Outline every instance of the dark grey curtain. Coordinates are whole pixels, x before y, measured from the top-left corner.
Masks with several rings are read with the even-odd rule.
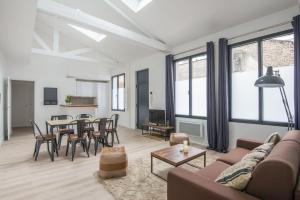
[[[208,144],[209,144],[208,148],[211,149],[215,150],[217,147],[217,133],[216,112],[216,103],[215,82],[215,70],[214,43],[212,42],[208,42],[207,45],[207,130]]]
[[[294,30],[294,56],[295,60],[294,79],[295,83],[294,84],[294,93],[295,113],[295,129],[298,130],[300,129],[300,15],[299,15],[295,17],[294,17],[292,22]]]
[[[228,73],[229,69],[228,58],[228,40],[222,37],[219,41],[219,58],[218,83],[218,110],[217,131],[218,135],[217,142],[217,151],[222,152],[227,152],[227,151],[229,144],[229,129],[228,108]]]
[[[175,80],[174,75],[175,77],[173,62],[173,55],[167,55],[166,58],[166,120],[168,120],[170,125],[176,127],[175,124]]]

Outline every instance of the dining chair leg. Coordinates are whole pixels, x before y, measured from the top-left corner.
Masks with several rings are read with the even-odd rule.
[[[86,150],[87,155],[89,158],[89,152],[87,148],[87,140],[85,138],[84,143],[84,147]]]
[[[87,150],[88,148],[88,152],[89,151],[92,138],[89,138],[88,146]]]
[[[101,139],[102,147],[102,149],[105,145],[105,139],[103,138]]]
[[[111,132],[112,142],[111,146],[113,147],[114,143],[114,134],[115,133]]]
[[[68,141],[67,141],[66,154],[66,156],[68,156],[69,146],[70,142]]]
[[[58,149],[62,148],[61,147],[61,145],[62,137],[64,135],[59,134],[58,143]]]
[[[56,138],[54,141],[54,145],[57,157],[58,157],[58,146]]]
[[[80,142],[83,149],[83,152],[85,152],[85,150],[84,141],[82,141]]]
[[[76,148],[76,143],[78,142],[72,142],[72,162],[74,159]]]
[[[116,129],[114,132],[116,136],[118,143],[119,144],[120,144],[118,136]]]
[[[96,156],[98,148],[98,138],[95,138],[94,143],[95,141],[94,146],[95,156]]]
[[[50,148],[49,141],[47,141],[47,147],[48,153],[50,156],[51,158],[51,153]]]
[[[35,157],[37,146],[37,142],[36,140],[34,150],[33,157]]]
[[[38,140],[37,145],[35,157],[35,161],[37,161],[37,160],[39,153],[41,142],[39,141]]]

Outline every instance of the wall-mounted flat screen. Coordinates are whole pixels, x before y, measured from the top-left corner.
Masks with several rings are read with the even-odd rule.
[[[165,112],[164,110],[160,110],[150,109],[149,112],[149,122],[159,124],[157,123],[161,124],[165,124]]]
[[[57,88],[44,88],[44,105],[57,105]]]

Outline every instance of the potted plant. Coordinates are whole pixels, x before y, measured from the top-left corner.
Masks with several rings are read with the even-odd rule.
[[[66,96],[65,101],[66,105],[71,105],[71,100],[72,100],[71,96],[67,95],[69,96]]]

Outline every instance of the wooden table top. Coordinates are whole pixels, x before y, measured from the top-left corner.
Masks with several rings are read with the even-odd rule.
[[[76,124],[76,119],[68,119],[64,120],[48,120],[47,123],[48,125],[53,126],[71,125]],[[95,117],[91,117],[93,118],[85,118],[83,119],[87,121],[86,122],[90,123],[95,122],[99,122],[100,119]],[[110,121],[110,119],[107,120]]]
[[[157,151],[151,152],[151,156],[177,167],[178,166],[183,164],[196,158],[206,154],[206,150],[203,150],[195,147],[189,146],[189,151],[190,152],[186,153],[179,151],[183,148],[183,144],[179,144],[177,145],[171,146]]]

